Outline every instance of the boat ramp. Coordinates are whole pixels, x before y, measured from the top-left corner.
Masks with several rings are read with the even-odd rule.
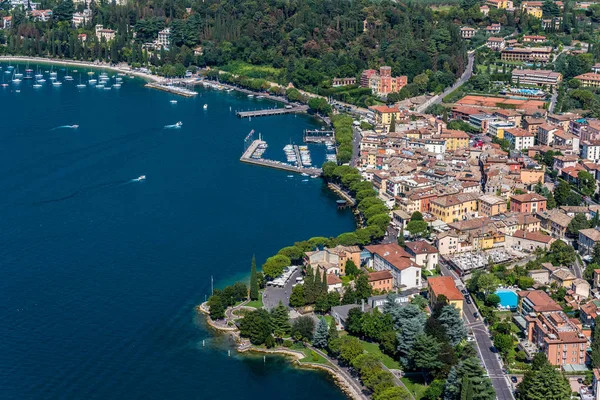
[[[299,165],[293,165],[278,161],[261,158],[254,158],[252,157],[257,150],[266,147],[266,142],[262,140],[254,140],[246,149],[240,159],[240,161],[251,164],[263,166],[287,171],[306,174],[316,176],[322,175],[322,169],[320,168],[297,166]]]
[[[294,113],[299,113],[306,112],[309,107],[302,105],[300,106],[287,106],[284,108],[279,108],[265,109],[250,111],[239,111],[235,114],[240,118],[246,118],[266,116],[279,115]]]

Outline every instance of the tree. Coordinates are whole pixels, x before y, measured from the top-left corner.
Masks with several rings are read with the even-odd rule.
[[[295,308],[301,307],[305,305],[306,305],[305,294],[305,285],[297,285],[292,288],[292,291],[290,297],[290,305]]]
[[[580,192],[585,196],[590,196],[594,194],[596,190],[596,180],[592,174],[584,170],[578,172],[578,187]]]
[[[561,240],[557,240],[551,244],[549,254],[549,258],[553,265],[566,265],[564,266],[572,265],[575,261],[576,257],[574,248]]]
[[[496,334],[494,337],[494,345],[505,358],[514,347],[513,342],[512,335],[508,334]]]
[[[592,342],[591,347],[592,348],[591,355],[591,362],[593,367],[596,368],[600,367],[600,317],[596,317],[595,321],[596,325],[594,327]]]
[[[347,286],[344,292],[341,302],[341,304],[345,305],[348,304],[356,304],[356,293],[354,289],[350,286]]]
[[[441,368],[443,364],[440,359],[439,355],[441,348],[441,344],[434,337],[424,334],[420,334],[415,340],[412,348],[409,354],[409,358],[413,366],[420,369],[432,371]]]
[[[240,330],[240,335],[244,337],[248,337],[253,344],[258,345],[265,343],[266,339],[272,334],[271,322],[269,313],[263,309],[257,309],[259,310],[252,311],[246,314],[239,324]]]
[[[253,256],[252,259],[251,267],[250,282],[250,300],[258,300],[259,292],[258,281],[257,276],[256,265],[255,256]]]
[[[283,273],[284,268],[291,265],[291,261],[289,257],[279,254],[268,258],[261,268],[266,276],[271,278],[275,278]]]
[[[355,284],[356,300],[366,299],[372,294],[372,288],[369,283],[367,274],[364,273],[359,275],[356,279]]]
[[[391,122],[390,123],[389,132],[395,132],[396,128],[396,123],[395,114],[392,114]]]
[[[320,318],[313,338],[313,346],[320,348],[326,348],[328,343],[329,335],[329,328],[327,322],[324,318]]]
[[[379,393],[374,394],[373,400],[409,400],[413,397],[402,387],[398,386],[394,386],[385,389]]]
[[[444,381],[436,379],[429,385],[423,394],[422,400],[438,400],[442,396],[444,389]]]
[[[339,338],[339,334],[338,333],[335,319],[332,319],[329,325],[328,336],[328,346],[332,341],[337,339]]]
[[[291,328],[289,320],[289,312],[288,308],[283,305],[281,300],[278,305],[271,312],[271,316],[270,318],[272,331],[276,338],[283,338],[289,333]]]
[[[571,396],[571,389],[568,381],[565,376],[555,369],[556,368],[548,363],[539,369],[526,372],[522,382],[517,386],[521,400],[536,400],[540,399],[549,400],[558,400],[569,399]]]
[[[65,21],[71,22],[74,11],[74,6],[72,0],[61,0],[58,4],[53,10],[53,15],[54,19],[60,22]]]
[[[352,276],[356,276],[358,275],[360,271],[357,267],[355,263],[351,260],[347,260],[345,266],[345,275]]]
[[[472,395],[466,398],[481,400],[492,400],[496,399],[496,395],[492,386],[491,380],[486,376],[483,368],[481,367],[480,360],[474,357],[470,357],[463,361],[456,366],[452,368],[446,381],[443,398],[445,400],[462,400],[463,386],[463,381],[468,381]]]
[[[340,340],[339,349],[340,349],[339,356],[340,361],[341,361],[347,365],[351,365],[351,362],[357,357],[363,353],[363,349],[361,344],[359,340],[355,337],[351,336],[344,336],[336,340]]]
[[[423,214],[418,211],[414,211],[411,216],[410,220],[413,221],[424,221]]]
[[[313,337],[315,328],[315,324],[313,319],[309,316],[301,316],[293,321],[291,332],[292,336],[297,340],[302,340],[311,341]]]
[[[355,307],[348,310],[348,315],[346,321],[346,330],[351,334],[358,336],[362,334],[362,321],[363,313],[359,307]]]
[[[497,294],[493,293],[486,295],[486,297],[485,302],[487,306],[495,308],[496,307],[500,304],[501,299],[500,298]]]
[[[451,344],[454,346],[464,339],[466,339],[467,333],[466,328],[458,310],[454,306],[450,305],[445,305],[442,309],[440,314],[438,318],[437,318],[440,323],[445,329]]]
[[[531,367],[532,370],[537,371],[541,370],[544,367],[550,364],[544,352],[539,352],[534,355],[534,356]]]
[[[567,232],[570,236],[574,237],[578,237],[579,230],[583,229],[587,229],[589,226],[589,222],[583,213],[579,213],[575,215],[575,216],[568,225]]]
[[[422,236],[427,232],[428,226],[427,222],[423,221],[416,220],[416,221],[411,220],[407,225],[407,230],[409,231],[411,235],[416,236]]]
[[[226,308],[223,302],[221,295],[217,294],[211,296],[208,301],[209,310],[211,319],[215,320],[219,320],[225,318],[225,310]]]

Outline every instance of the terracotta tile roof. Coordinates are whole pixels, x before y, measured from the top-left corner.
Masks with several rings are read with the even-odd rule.
[[[429,277],[427,280],[429,286],[436,297],[440,295],[444,295],[448,300],[452,300],[456,301],[460,300],[464,300],[463,294],[458,290],[452,277],[448,276],[442,276],[438,277]]]
[[[526,232],[522,230],[517,230],[513,235],[513,237],[537,242],[544,243],[548,244],[555,240],[550,236],[535,232]]]
[[[532,303],[534,311],[541,312],[561,311],[562,307],[553,300],[550,297],[546,292],[539,290],[535,290],[531,291],[522,291],[517,293],[522,299],[527,299]]]
[[[405,251],[402,247],[396,244],[382,244],[378,245],[365,246],[365,249],[371,253],[376,254],[394,266],[397,270],[402,270],[413,267],[421,268],[411,260],[411,255]]]
[[[333,274],[328,274],[326,275],[327,281],[327,285],[332,285],[341,284],[342,282],[342,281],[337,275]]]
[[[384,270],[385,271],[380,271],[370,272],[368,275],[368,281],[371,282],[388,279],[393,279],[393,276],[390,271]]]
[[[438,253],[438,249],[430,244],[424,241],[417,241],[413,242],[406,242],[405,245],[411,251],[415,254],[436,254]]]

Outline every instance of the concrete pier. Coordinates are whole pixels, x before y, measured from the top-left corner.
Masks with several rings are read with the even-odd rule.
[[[235,114],[240,118],[245,118],[267,116],[288,114],[291,113],[307,112],[308,108],[307,106],[297,106],[289,108],[284,108],[266,109],[251,111],[239,111]]]
[[[175,94],[186,97],[192,97],[197,95],[198,93],[194,91],[187,89],[181,87],[161,84],[153,82],[145,85],[147,87],[153,88]]]
[[[261,140],[254,140],[244,152],[240,159],[240,161],[250,164],[258,165],[297,173],[304,173],[309,175],[318,176],[322,175],[322,169],[312,167],[310,168],[302,167],[300,161],[298,161],[300,166],[296,166],[273,160],[263,159],[264,158],[256,159],[252,158],[252,156],[260,144],[264,144],[265,142]]]

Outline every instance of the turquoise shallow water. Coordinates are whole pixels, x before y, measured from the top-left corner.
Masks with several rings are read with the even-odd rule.
[[[211,333],[192,310],[209,292],[211,274],[217,286],[246,276],[253,253],[260,262],[288,243],[318,235],[335,235],[355,228],[350,211],[337,212],[334,197],[318,179],[287,178],[288,173],[239,163],[244,138],[251,129],[262,133],[270,145],[265,155],[283,159],[283,145],[300,139],[304,129],[319,127],[309,116],[282,116],[239,121],[229,110],[264,107],[269,102],[221,92],[203,91],[198,98],[186,99],[143,87],[141,80],[126,78],[121,90],[75,89],[79,74],[73,74],[76,80],[57,88],[46,83],[42,89],[32,89],[31,81],[0,90],[0,104],[3,124],[0,130],[0,305],[0,398],[122,399],[259,398],[270,392],[287,399],[344,398],[326,374],[294,369],[283,358],[227,356],[228,339]],[[313,159],[320,163],[325,152],[314,147]],[[181,120],[183,129],[162,129]],[[148,176],[144,182],[131,181],[142,174]],[[78,130],[57,127],[78,124]]]

